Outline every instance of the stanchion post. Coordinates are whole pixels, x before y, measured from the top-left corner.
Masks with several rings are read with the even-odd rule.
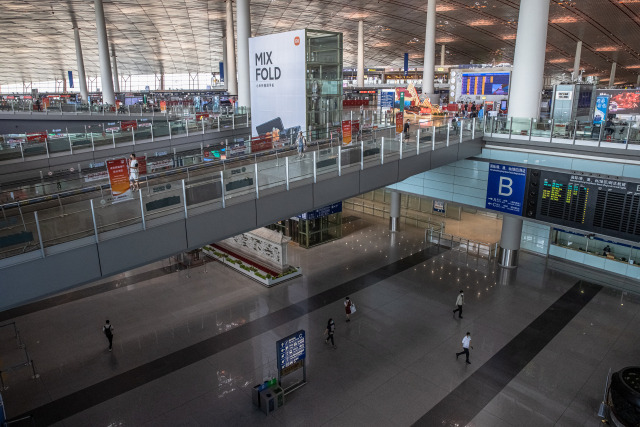
[[[226,196],[225,192],[224,175],[224,171],[220,171],[221,192],[222,198],[222,207],[223,209],[226,207],[225,196]]]

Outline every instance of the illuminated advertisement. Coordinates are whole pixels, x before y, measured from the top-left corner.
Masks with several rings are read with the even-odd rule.
[[[597,90],[597,96],[609,96],[609,105],[608,109],[610,114],[625,114],[636,115],[640,114],[640,90]]]
[[[343,145],[349,145],[352,141],[352,125],[350,120],[346,120],[342,121],[342,135],[343,133],[342,139]]]
[[[114,203],[126,200],[132,199],[132,194],[130,186],[128,164],[127,160],[123,158],[124,159],[110,160],[107,161],[107,169],[111,187],[111,191]]]
[[[510,73],[506,72],[502,73],[464,73],[462,76],[462,95],[507,95],[509,90],[510,78]]]
[[[252,136],[266,135],[272,133],[276,130],[281,138],[288,140],[300,131],[306,129],[305,44],[305,30],[287,32],[249,38],[250,79],[252,126]]]

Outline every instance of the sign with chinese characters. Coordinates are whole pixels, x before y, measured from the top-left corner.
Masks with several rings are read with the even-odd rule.
[[[111,187],[111,191],[113,199],[113,203],[115,203],[127,200],[132,199],[132,192],[130,187],[129,174],[127,160],[123,158],[124,159],[111,160],[107,161],[107,168]]]
[[[598,96],[596,99],[596,104],[594,113],[593,124],[599,124],[606,119],[609,103],[609,96]]]
[[[306,345],[305,330],[300,330],[295,333],[277,341],[277,365],[278,371],[282,371],[291,366],[296,364],[300,361],[304,360],[306,356]]]
[[[395,90],[391,89],[384,89],[381,93],[380,100],[380,104],[382,108],[388,108],[390,109],[394,107],[395,94]]]
[[[517,215],[521,215],[522,213],[526,182],[527,169],[523,167],[489,163],[489,170],[486,201],[485,207],[492,210]]]
[[[441,213],[445,213],[446,211],[445,206],[445,202],[438,200],[433,200],[433,211],[436,212]]]
[[[343,145],[349,145],[352,141],[352,128],[351,121],[349,120],[345,120],[343,121],[342,122],[342,139]]]
[[[403,131],[403,112],[401,111],[396,113],[396,124],[395,122],[396,129],[396,133],[402,133]]]
[[[342,202],[338,202],[313,211],[300,214],[298,217],[302,219],[308,220],[312,220],[323,217],[340,212],[342,212]]]

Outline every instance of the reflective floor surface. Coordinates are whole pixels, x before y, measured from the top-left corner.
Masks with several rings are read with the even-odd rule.
[[[5,408],[10,419],[32,413],[36,425],[79,426],[99,425],[136,426],[286,425],[291,426],[431,426],[600,426],[597,414],[608,370],[638,364],[640,306],[638,298],[547,269],[543,258],[523,253],[518,270],[504,271],[492,263],[448,248],[424,247],[422,230],[405,226],[396,234],[389,233],[387,223],[363,214],[346,214],[345,238],[311,249],[289,248],[290,263],[302,267],[305,276],[268,289],[215,262],[187,270],[175,270],[175,262],[167,260],[27,306],[0,313],[1,325],[15,321],[40,378],[32,379],[29,367],[3,372]],[[286,396],[284,407],[267,416],[252,406],[251,387],[276,375],[276,340],[304,328],[307,339],[307,384]],[[18,364],[23,358],[9,327],[0,329],[0,370]],[[471,365],[455,359],[465,332],[472,332]],[[336,320],[336,350],[325,344],[323,334],[328,318]],[[462,319],[451,316],[459,289],[466,291]],[[112,353],[101,329],[107,317],[115,327]],[[345,322],[343,300],[349,295],[358,307],[350,322]]]

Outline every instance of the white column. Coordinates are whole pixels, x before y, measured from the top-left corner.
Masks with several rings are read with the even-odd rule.
[[[225,89],[229,87],[228,86],[227,81],[228,83],[227,76],[228,72],[227,67],[227,38],[223,36],[222,40],[223,44],[223,52],[222,57],[224,76],[224,85]]]
[[[518,253],[520,246],[523,222],[522,218],[509,215],[504,215],[503,220],[500,244],[500,250],[498,260],[499,266],[509,268],[517,267]]]
[[[357,87],[364,87],[364,41],[363,26],[363,22],[361,19],[358,24],[358,47],[357,56]]]
[[[112,44],[113,72],[113,77],[114,89],[116,93],[120,93],[119,81],[119,77],[117,67],[117,62],[115,50],[114,46]]]
[[[441,58],[440,65],[443,66],[445,65],[445,59],[446,47],[443,43],[441,46]]]
[[[615,85],[615,77],[617,64],[618,63],[614,62],[612,64],[609,82],[609,86],[612,87]]]
[[[424,64],[422,86],[422,93],[429,96],[433,103],[434,100],[432,96],[435,92],[434,87],[435,52],[435,41],[436,19],[436,0],[428,0],[427,9],[424,58]]]
[[[518,118],[537,118],[539,113],[540,99],[544,81],[544,68],[547,34],[549,7],[549,2],[537,0],[521,0],[520,7],[512,77],[510,90],[508,116]]]
[[[581,58],[582,42],[580,39],[577,43],[575,56],[574,61],[573,81],[577,81],[580,75],[580,62]]]
[[[636,85],[636,87],[640,87],[640,75],[638,75]]]
[[[82,99],[82,103],[85,104],[89,103],[87,85],[84,64],[81,43],[79,33],[79,29],[76,27],[74,27],[74,34],[76,54],[77,59],[78,77],[80,85],[80,91]]]
[[[398,226],[400,214],[401,200],[401,194],[395,190],[391,192],[390,217],[390,230],[393,232],[398,231]]]
[[[101,80],[103,103],[115,105],[115,97],[111,69],[105,19],[102,0],[94,0],[96,20],[100,64],[101,74]]]
[[[238,105],[244,107],[250,107],[251,102],[250,95],[250,76],[249,39],[251,36],[251,28],[249,0],[236,0],[237,41],[237,45],[238,57],[237,61],[238,73]]]
[[[227,82],[227,90],[230,95],[237,95],[238,93],[236,69],[236,63],[235,42],[233,20],[233,12],[231,0],[227,0],[226,7],[226,31],[227,51],[227,55],[225,63],[226,70],[225,71],[225,79]]]

